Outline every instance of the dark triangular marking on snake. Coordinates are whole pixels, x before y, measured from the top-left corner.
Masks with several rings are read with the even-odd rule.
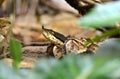
[[[60,40],[60,41],[65,42],[66,39],[67,41],[67,37],[66,37],[62,34],[57,32],[50,29],[43,28],[45,27],[42,25],[42,29],[45,31],[49,32],[50,33],[55,37]]]

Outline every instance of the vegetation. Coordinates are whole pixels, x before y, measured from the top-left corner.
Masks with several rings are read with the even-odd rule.
[[[120,1],[116,1],[118,2],[110,2],[105,4],[99,5],[98,5],[93,9],[92,10],[91,12],[90,12],[86,15],[79,19],[81,20],[78,21],[78,25],[79,24],[85,27],[91,27],[95,28],[102,27],[107,27],[105,26],[111,27],[115,25],[115,23],[119,22],[120,20],[119,11],[120,7],[119,9],[120,5]]]
[[[120,47],[120,42],[119,38],[114,39],[108,41],[110,42],[102,42],[102,43],[96,54],[92,55],[86,55],[88,56],[80,55],[70,55],[66,56],[62,59],[61,60],[57,60],[52,58],[47,59],[49,58],[40,59],[42,60],[36,62],[35,67],[32,69],[23,69],[17,70],[16,68],[18,68],[21,60],[21,46],[19,42],[17,40],[13,39],[10,41],[10,50],[12,57],[14,61],[13,64],[15,68],[13,68],[10,67],[5,64],[1,61],[0,64],[0,79],[119,79],[120,77],[119,72],[120,74],[120,57],[119,59],[120,53],[119,55]],[[105,26],[110,25],[107,27],[111,27],[111,25],[115,24],[115,23],[120,21],[119,13],[120,5],[120,1],[115,1],[117,2],[106,3],[108,4],[99,5],[95,8],[89,13],[79,20],[79,24],[86,26],[90,28],[92,27],[96,28]],[[96,36],[93,40],[95,42],[100,42],[103,38],[104,40],[108,37],[110,37],[114,35],[119,34],[120,30],[120,29],[115,27],[115,29],[113,29],[104,33],[100,36]],[[104,11],[105,9],[105,13]],[[98,16],[99,14],[99,18]]]
[[[22,57],[21,59],[22,55],[22,46],[20,42],[14,38],[11,38],[10,43],[10,53],[13,59],[13,66],[18,69],[19,68],[19,64],[20,64]]]

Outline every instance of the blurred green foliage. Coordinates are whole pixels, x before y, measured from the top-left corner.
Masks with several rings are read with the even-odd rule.
[[[15,38],[11,38],[10,41],[10,47],[9,45],[10,49],[10,53],[13,60],[13,64],[14,68],[19,68],[19,65],[21,61],[22,53],[22,46],[20,42],[16,39]]]
[[[12,68],[9,67],[5,64],[0,62],[0,79],[119,79],[120,77],[119,72],[120,74],[120,59],[116,58],[117,59],[112,59],[98,58],[100,57],[95,58],[94,56],[83,56],[77,55],[69,55],[64,58],[60,60],[52,59],[53,58],[47,59],[41,59],[41,60],[36,62],[36,64],[34,68],[30,70],[28,69],[21,69],[20,71],[16,71]]]
[[[117,1],[111,2],[99,5],[98,5],[89,12],[88,13],[88,14],[80,18],[80,20],[78,22],[79,25],[85,27],[91,27],[95,28],[102,27],[106,27],[107,26],[112,27],[112,24],[113,26],[116,22],[120,22],[120,1],[119,0]]]
[[[101,43],[99,48],[96,54],[92,55],[85,55],[87,56],[81,55],[68,55],[63,58],[64,59],[58,60],[51,58],[47,59],[49,58],[40,59],[40,60],[36,62],[35,67],[31,69],[23,69],[17,70],[8,66],[4,63],[1,60],[0,65],[0,79],[120,79],[120,74],[119,76],[120,70],[120,57],[119,59],[120,53],[119,54],[120,48],[120,40],[118,39],[110,39]],[[120,18],[118,12],[120,5],[120,1],[116,1],[118,2],[108,3],[104,5],[100,5],[96,8],[92,10],[94,11],[83,17],[80,21],[81,24],[86,26],[93,27],[100,27],[104,25],[110,25],[120,20]],[[10,49],[11,55],[13,59],[14,63],[14,67],[18,68],[18,66],[21,60],[21,48],[22,48],[20,44],[16,39],[12,39],[10,43]],[[102,38],[101,36],[99,39]],[[97,10],[97,14],[96,12]],[[98,17],[99,15],[99,19]],[[109,35],[108,33],[107,35]],[[106,16],[107,15],[109,16]],[[104,38],[104,35],[103,36]],[[106,38],[106,35],[105,36]]]

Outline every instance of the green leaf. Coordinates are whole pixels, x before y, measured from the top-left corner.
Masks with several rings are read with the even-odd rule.
[[[86,56],[80,55],[67,55],[69,56],[64,56],[66,57],[60,60],[58,60],[51,58],[41,59],[36,63],[34,68],[32,70],[30,69],[25,69],[19,70],[17,71],[13,68],[8,67],[7,65],[1,62],[0,63],[0,79],[119,79],[120,77],[119,72],[120,74],[120,58],[115,58],[113,59],[107,58],[107,60],[105,56],[103,57]]]
[[[111,38],[113,39],[108,39],[101,43],[101,44],[98,50],[97,51],[96,55],[99,56],[103,57],[105,56],[106,58],[106,56],[109,57],[115,58],[120,57],[120,39],[115,39]],[[103,55],[104,55],[104,56],[103,56]]]
[[[120,60],[118,59],[112,59],[114,60],[109,60],[105,62],[104,62],[100,65],[97,66],[97,68],[93,68],[93,70],[91,74],[89,75],[89,79],[114,79],[116,78],[113,78],[112,73],[113,75],[113,72],[119,69],[120,69],[119,66],[120,68],[120,63],[119,62]],[[95,66],[97,65],[95,64],[94,64]]]
[[[22,53],[22,46],[20,42],[14,38],[13,37],[10,41],[10,53],[13,59],[13,66],[16,68],[18,68],[21,61]]]
[[[8,65],[0,61],[0,79],[24,79],[20,74],[13,69],[8,66],[6,66]]]
[[[30,75],[32,75],[32,78],[31,79],[59,79],[114,79],[112,75],[115,70],[117,74],[119,71],[117,72],[116,70],[120,69],[119,67],[120,65],[119,59],[115,59],[111,60],[113,59],[97,58],[92,58],[93,56],[89,57],[91,56],[81,56],[69,55],[71,56],[67,56],[63,59],[59,61],[57,61],[53,59],[48,59],[42,60],[38,62],[37,63],[35,67]],[[114,77],[116,77],[115,75]]]
[[[113,1],[115,2],[104,3],[106,4],[97,5],[93,10],[92,8],[91,12],[84,16],[80,18],[80,20],[78,22],[79,25],[85,27],[91,27],[95,28],[108,26],[112,26],[113,28],[112,24],[113,25],[118,22],[120,22],[120,1]]]
[[[63,59],[59,60],[53,59],[47,59],[38,61],[34,69],[33,70],[34,73],[29,74],[32,75],[34,74],[35,78],[36,79],[41,79],[39,78],[44,79],[73,79],[78,78],[76,77],[80,74],[78,73],[84,73],[91,69],[93,61],[92,63],[92,61],[89,56],[81,57],[83,56],[68,55],[70,56],[67,56]],[[88,75],[87,73],[86,75],[84,74],[80,75],[83,77],[84,75],[84,78],[87,74]]]

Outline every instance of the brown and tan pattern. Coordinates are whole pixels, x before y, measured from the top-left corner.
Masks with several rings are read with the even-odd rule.
[[[4,57],[8,51],[8,48],[9,44],[8,46],[10,38],[10,34],[11,28],[10,30],[11,26],[11,23],[9,19],[7,18],[0,18],[0,59],[3,55]]]

